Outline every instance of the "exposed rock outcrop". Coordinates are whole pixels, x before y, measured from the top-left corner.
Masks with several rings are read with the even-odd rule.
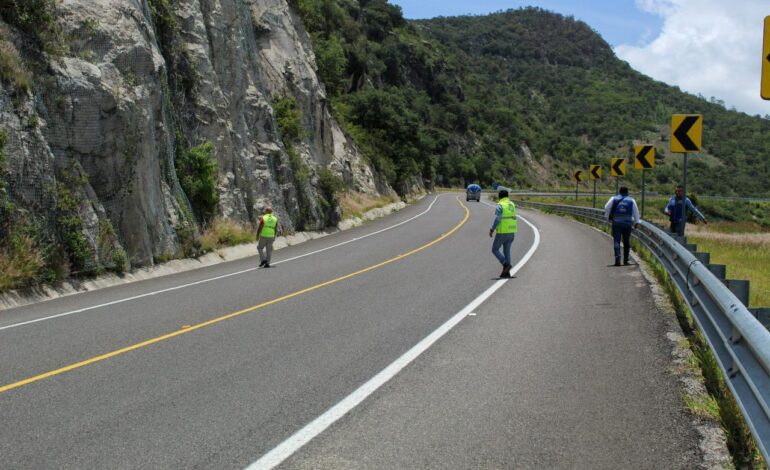
[[[391,191],[376,177],[332,117],[323,88],[317,77],[309,38],[285,0],[66,0],[57,6],[57,24],[65,41],[62,55],[42,54],[28,38],[4,24],[4,41],[15,46],[36,73],[30,92],[21,92],[0,81],[0,126],[9,132],[5,149],[9,199],[16,209],[34,214],[54,237],[61,237],[63,216],[80,220],[71,226],[88,245],[87,263],[102,263],[104,221],[109,221],[116,235],[110,250],[124,248],[134,265],[145,265],[184,249],[190,235],[204,222],[181,185],[174,158],[181,152],[210,141],[216,163],[217,215],[249,223],[268,204],[281,216],[285,229],[318,229],[335,221],[336,209],[325,203],[318,187],[319,169],[325,168],[342,177],[352,190],[373,194]],[[290,141],[281,135],[274,111],[275,103],[288,97],[294,101],[301,117],[301,133]],[[70,206],[62,208],[62,198],[67,198]]]

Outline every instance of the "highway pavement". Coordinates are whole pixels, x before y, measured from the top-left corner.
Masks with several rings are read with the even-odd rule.
[[[611,242],[597,231],[565,219],[525,211],[513,249],[516,278],[501,282],[487,233],[494,211],[488,206],[445,194],[426,198],[396,214],[349,231],[276,251],[271,269],[254,269],[259,261],[252,258],[0,312],[0,468],[239,468],[263,466],[267,454],[282,468],[691,468],[697,460],[697,439],[669,366],[670,350],[661,320],[637,267],[610,268]]]

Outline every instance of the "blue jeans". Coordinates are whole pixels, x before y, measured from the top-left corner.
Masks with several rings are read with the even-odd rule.
[[[629,259],[630,249],[630,237],[632,232],[633,226],[629,224],[621,223],[620,224],[612,223],[612,233],[614,245],[614,254],[616,261],[620,261],[621,251],[621,238],[623,243],[623,258],[625,262]]]
[[[496,234],[492,246],[492,252],[501,264],[511,264],[511,246],[515,238],[515,234]],[[502,253],[500,252],[502,247]]]

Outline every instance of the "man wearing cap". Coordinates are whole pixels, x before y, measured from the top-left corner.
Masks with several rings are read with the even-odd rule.
[[[265,209],[265,213],[259,220],[259,225],[257,231],[258,244],[257,247],[261,262],[259,267],[269,268],[270,266],[271,255],[273,250],[273,244],[276,235],[278,224],[278,218],[273,213],[272,208],[268,207]]]
[[[493,243],[492,252],[502,265],[503,269],[500,278],[510,278],[511,260],[511,246],[517,232],[517,224],[516,211],[514,203],[508,199],[509,194],[507,190],[500,190],[498,194],[499,199],[496,208],[496,217],[489,231],[489,238],[496,232]]]
[[[640,220],[639,210],[634,199],[629,196],[629,192],[627,187],[620,187],[619,194],[609,199],[605,207],[605,217],[612,223],[612,233],[614,244],[614,251],[615,261],[614,266],[620,266],[621,254],[620,247],[622,239],[623,247],[623,265],[629,265],[630,247],[630,237],[633,229],[638,227]]]

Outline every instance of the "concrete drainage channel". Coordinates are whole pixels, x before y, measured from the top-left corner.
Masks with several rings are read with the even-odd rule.
[[[688,245],[685,239],[676,239],[655,225],[643,221],[634,235],[663,267],[681,295],[721,370],[725,383],[729,388],[765,462],[770,462],[770,331],[758,320],[768,312],[764,309],[753,312],[749,311],[741,297],[748,299],[748,286],[743,282],[731,282],[718,277],[719,272],[724,273],[724,267],[709,265],[708,254],[697,253],[695,245]],[[601,225],[607,224],[602,210],[572,206],[516,201],[521,206],[569,215]]]
[[[0,311],[85,292],[175,274],[257,255],[256,244],[252,243],[219,249],[198,258],[178,259],[146,268],[140,268],[122,275],[108,274],[81,281],[74,279],[55,286],[44,285],[22,290],[14,290],[0,294]],[[407,205],[401,201],[370,210],[359,217],[342,220],[336,228],[321,232],[301,232],[283,237],[277,237],[274,246],[276,250],[295,245],[360,226],[369,221],[377,219],[403,209]]]

